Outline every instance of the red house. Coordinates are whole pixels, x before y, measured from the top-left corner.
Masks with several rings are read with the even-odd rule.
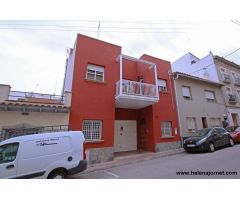
[[[73,130],[82,130],[86,139],[86,156],[90,163],[102,162],[112,160],[115,152],[142,150],[156,152],[180,147],[180,137],[178,129],[178,120],[176,104],[174,92],[174,83],[170,76],[170,62],[157,58],[148,55],[144,55],[139,58],[135,58],[122,54],[121,47],[116,45],[82,35],[78,34],[74,47],[71,51],[67,60],[65,77],[63,91],[72,93],[70,117],[69,123]]]

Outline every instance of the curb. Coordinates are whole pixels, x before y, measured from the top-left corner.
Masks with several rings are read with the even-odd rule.
[[[89,174],[90,173],[94,172],[101,171],[113,168],[127,165],[131,164],[140,163],[142,162],[156,159],[170,156],[182,153],[185,151],[183,150],[185,149],[181,148],[173,151],[172,150],[158,153],[156,153],[156,155],[151,156],[143,158],[136,158],[132,160],[119,163],[110,163],[108,162],[107,166],[96,166],[94,169],[94,165],[91,169],[87,169],[86,171],[79,173],[81,174],[76,174],[76,176]],[[111,161],[109,162],[113,162],[115,161]]]

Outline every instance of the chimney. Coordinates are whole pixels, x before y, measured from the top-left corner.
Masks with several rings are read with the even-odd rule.
[[[10,92],[11,86],[9,85],[0,84],[0,103],[5,101],[9,99],[8,98]]]

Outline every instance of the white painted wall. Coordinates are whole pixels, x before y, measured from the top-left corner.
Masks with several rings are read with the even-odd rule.
[[[76,43],[78,42],[75,42],[74,48],[72,53],[69,57],[67,63],[65,74],[64,84],[63,89],[63,93],[66,92],[71,92],[72,90],[72,83],[73,79],[74,65],[75,60],[76,48]]]
[[[214,63],[213,54],[210,52],[208,55],[201,59],[198,58],[190,53],[188,53],[177,60],[171,64],[172,71],[175,72],[180,72],[192,75],[197,77],[206,79],[217,82],[220,82],[218,77],[217,70],[217,69]],[[194,64],[191,63],[193,60],[196,61]],[[206,68],[204,71],[203,68],[206,67]]]

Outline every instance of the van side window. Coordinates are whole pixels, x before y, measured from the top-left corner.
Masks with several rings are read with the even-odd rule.
[[[12,144],[8,144],[0,146],[0,164],[5,163],[11,162],[14,161],[17,155],[19,144],[20,143],[10,143]]]

